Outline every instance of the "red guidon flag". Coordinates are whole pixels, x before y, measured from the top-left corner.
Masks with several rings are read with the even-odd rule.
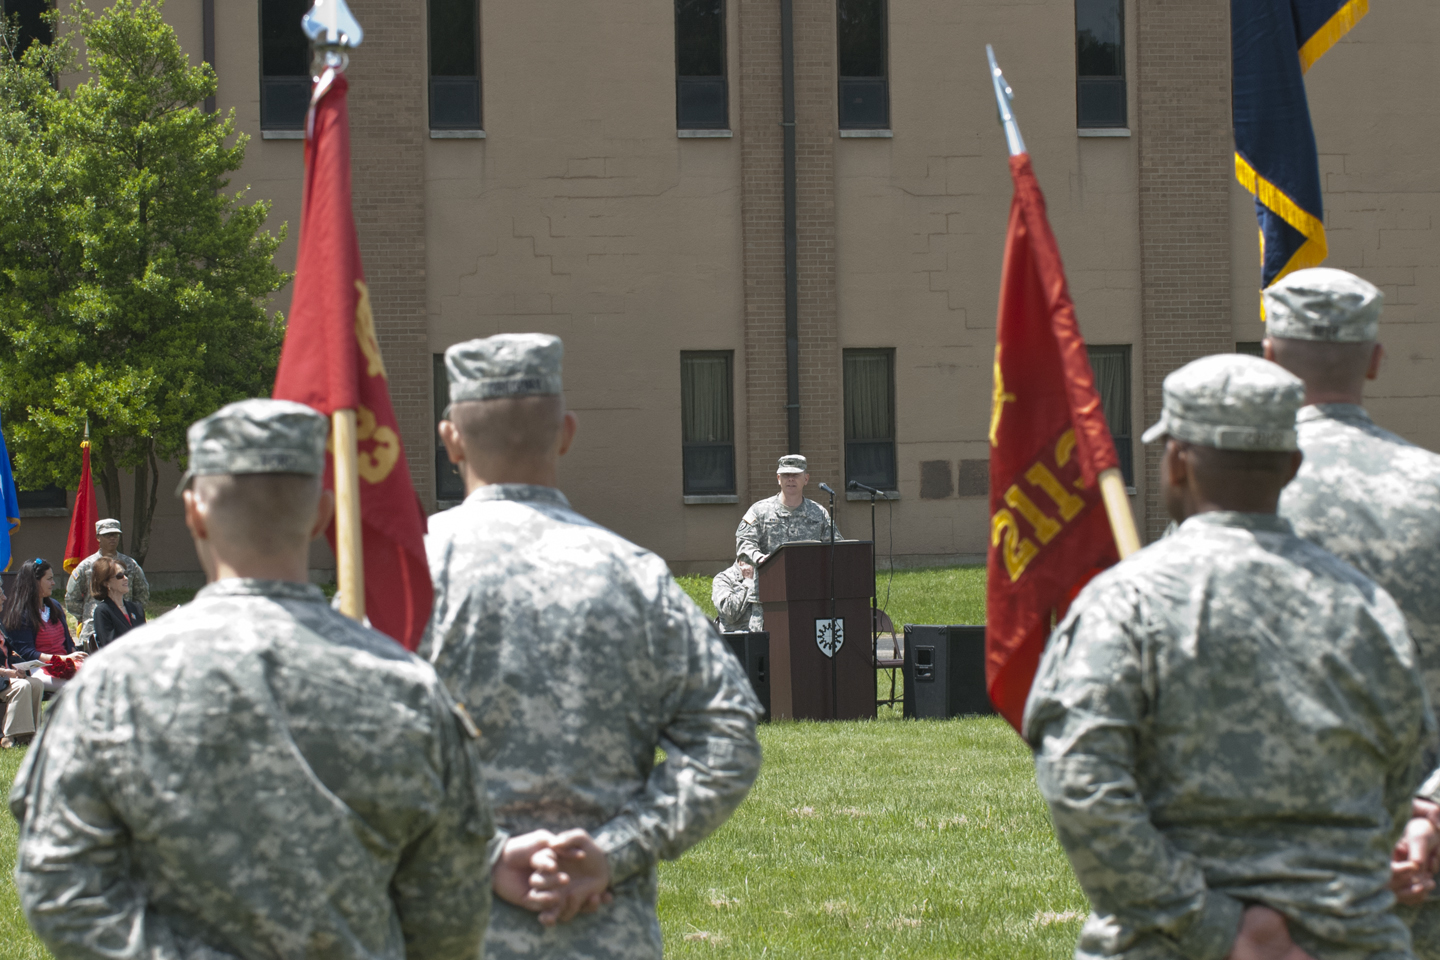
[[[1072,598],[1074,589],[1098,569],[1116,562],[1118,553],[1099,492],[1098,474],[1119,464],[1068,291],[1058,248],[1047,219],[1044,199],[1026,154],[1009,158],[1015,189],[1010,216],[1000,293],[990,431],[990,544],[988,560],[986,635],[987,687],[992,704],[1017,730],[1052,620]]]
[[[346,77],[334,70],[318,79],[307,124],[304,195],[293,301],[273,396],[309,405],[328,416],[339,410],[356,410],[366,613],[372,625],[414,651],[430,614],[433,595],[423,543],[426,522],[408,468],[388,390],[386,370],[376,338],[368,289],[364,280],[351,202],[350,150]],[[326,460],[325,488],[334,490],[333,457]],[[334,522],[327,535],[335,548]]]
[[[98,551],[98,542],[95,530],[98,516],[90,464],[90,442],[82,441],[82,467],[62,564],[63,571],[70,574],[82,560]]]

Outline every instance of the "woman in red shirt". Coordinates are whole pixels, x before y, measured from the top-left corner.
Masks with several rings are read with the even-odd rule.
[[[84,652],[77,652],[71,636],[63,609],[51,596],[55,583],[54,571],[46,560],[37,558],[24,563],[16,577],[14,594],[5,611],[2,621],[12,654],[20,661],[38,660],[47,664],[58,658],[70,658],[78,663],[85,658]],[[36,673],[47,691],[59,690],[66,682],[47,671]]]

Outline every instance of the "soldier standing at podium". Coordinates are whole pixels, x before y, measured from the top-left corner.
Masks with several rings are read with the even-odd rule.
[[[789,542],[830,539],[830,516],[823,506],[804,497],[803,492],[809,480],[807,461],[803,455],[793,454],[779,458],[776,483],[782,488],[779,494],[752,504],[742,519],[736,533],[736,556],[748,561],[757,567],[781,546]],[[838,528],[833,535],[836,540],[844,539]]]

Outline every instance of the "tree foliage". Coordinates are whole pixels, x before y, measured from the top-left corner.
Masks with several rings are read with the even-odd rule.
[[[272,256],[282,239],[262,230],[270,204],[227,192],[228,174],[242,167],[247,136],[235,133],[234,115],[207,114],[200,106],[217,88],[209,65],[191,66],[157,0],[120,0],[97,15],[79,3],[56,18],[55,42],[20,51],[9,48],[12,26],[0,52],[0,404],[20,486],[75,485],[79,468],[79,444],[88,421],[97,473],[112,516],[121,514],[119,471],[132,470],[135,481],[130,553],[144,559],[160,463],[183,455],[187,425],[232,400],[269,393],[283,336],[283,317],[267,313],[268,297],[290,279],[275,267]],[[80,70],[82,82],[66,84]]]

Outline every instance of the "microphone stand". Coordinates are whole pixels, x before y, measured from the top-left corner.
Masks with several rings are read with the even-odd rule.
[[[878,667],[878,610],[877,587],[878,579],[877,554],[878,544],[876,522],[876,501],[880,491],[852,479],[846,489],[869,492],[870,497],[872,536],[872,587],[871,607],[872,617],[871,621],[872,631],[872,663]]]
[[[832,716],[832,720],[838,720],[838,702],[836,658],[839,651],[835,645],[837,638],[835,577],[836,573],[835,560],[835,493],[831,489],[829,493],[830,547],[829,556],[830,576],[829,609],[831,640],[832,644],[830,676]]]

